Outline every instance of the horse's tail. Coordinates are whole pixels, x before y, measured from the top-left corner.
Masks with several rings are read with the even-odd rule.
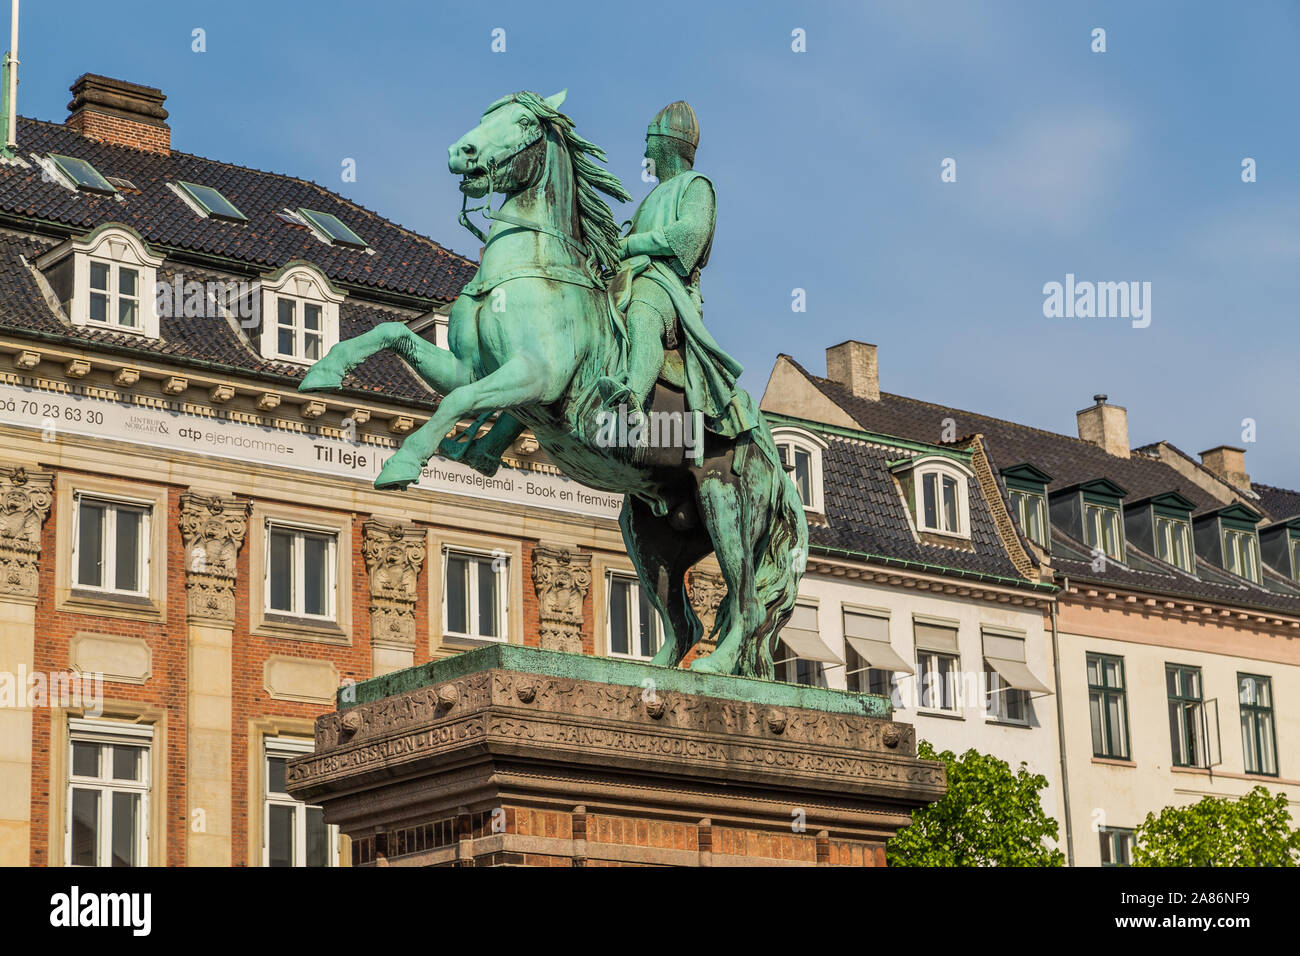
[[[757,542],[754,557],[755,592],[764,616],[750,643],[742,652],[741,674],[770,679],[774,676],[772,650],[775,637],[788,621],[794,609],[808,554],[808,529],[802,502],[792,480],[786,473],[766,422],[754,430],[755,445],[745,459],[743,481],[764,482],[768,486],[767,507],[770,520],[766,534]]]

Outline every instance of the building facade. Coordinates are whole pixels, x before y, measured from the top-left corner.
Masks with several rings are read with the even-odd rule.
[[[621,501],[562,478],[525,436],[492,480],[438,458],[407,493],[377,492],[371,484],[385,457],[436,408],[437,398],[392,354],[370,359],[328,398],[297,393],[300,375],[335,342],[392,322],[437,338],[451,302],[476,265],[312,183],[172,151],[161,92],[101,77],[79,78],[66,124],[20,120],[17,155],[0,165],[0,559],[0,861],[7,864],[326,865],[349,862],[350,849],[319,816],[284,793],[284,762],[311,747],[313,722],[349,683],[496,640],[644,659],[657,649],[658,629],[640,596],[616,521]]]
[[[1077,438],[880,391],[876,348],[850,341],[827,351],[827,376],[815,376],[787,356],[778,358],[761,405],[766,413],[953,448],[980,448],[992,481],[985,498],[1007,525],[1007,554],[1026,553],[1038,579],[1056,586],[1041,623],[1043,657],[1033,657],[1034,636],[1027,636],[1029,670],[1051,671],[1059,688],[1056,754],[1063,791],[1059,814],[1070,859],[1078,865],[1124,864],[1131,858],[1134,828],[1151,812],[1211,795],[1234,797],[1260,784],[1300,807],[1300,707],[1295,696],[1300,660],[1300,493],[1250,483],[1242,450],[1220,445],[1193,459],[1166,442],[1130,448],[1126,410],[1101,396],[1077,414]],[[986,725],[974,745],[1002,756]],[[904,655],[903,664],[919,668],[928,650],[918,646],[916,661]],[[905,498],[908,486],[900,482],[889,494]]]

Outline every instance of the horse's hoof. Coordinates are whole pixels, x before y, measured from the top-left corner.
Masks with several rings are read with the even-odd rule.
[[[374,482],[374,488],[381,490],[402,490],[417,482],[420,476],[420,469],[409,464],[394,456],[387,462]]]
[[[325,391],[338,389],[342,387],[342,376],[332,372],[319,361],[308,370],[299,386],[299,392]]]
[[[712,660],[714,655],[706,655],[698,658],[691,662],[689,669],[693,671],[708,673],[723,673],[724,671],[720,664]]]

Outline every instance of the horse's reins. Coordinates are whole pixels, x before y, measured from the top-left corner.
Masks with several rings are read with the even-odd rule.
[[[568,235],[556,229],[491,208],[491,199],[494,193],[494,171],[498,166],[508,162],[540,140],[543,134],[542,126],[539,121],[536,134],[522,142],[504,156],[489,160],[484,167],[488,182],[486,201],[482,206],[467,207],[468,193],[462,193],[462,209],[457,220],[486,245],[488,237],[468,219],[468,213],[481,211],[485,218],[505,223],[549,235],[563,241],[585,258],[591,255],[589,248]]]

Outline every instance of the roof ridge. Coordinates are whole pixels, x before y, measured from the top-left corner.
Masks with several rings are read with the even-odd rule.
[[[1062,438],[1085,445],[1091,448],[1098,448],[1095,444],[1089,441],[1063,433],[972,411],[952,405],[943,405],[895,393],[881,391],[881,396],[909,402],[931,408],[953,411],[973,417],[1058,438]],[[811,373],[792,357],[785,354],[787,359],[817,384],[827,384],[843,389],[843,385],[831,379]]]
[[[167,159],[174,156],[197,160],[236,170],[287,180],[309,187],[352,206],[366,214],[381,220],[390,226],[449,255],[461,260],[467,265],[478,266],[475,261],[442,245],[432,238],[394,221],[354,200],[328,189],[315,181],[285,173],[230,162],[170,148]],[[137,153],[158,157],[158,153],[123,144],[105,142],[87,137],[59,123],[34,117],[18,116],[19,120],[60,130],[89,140],[107,148],[130,150]]]

